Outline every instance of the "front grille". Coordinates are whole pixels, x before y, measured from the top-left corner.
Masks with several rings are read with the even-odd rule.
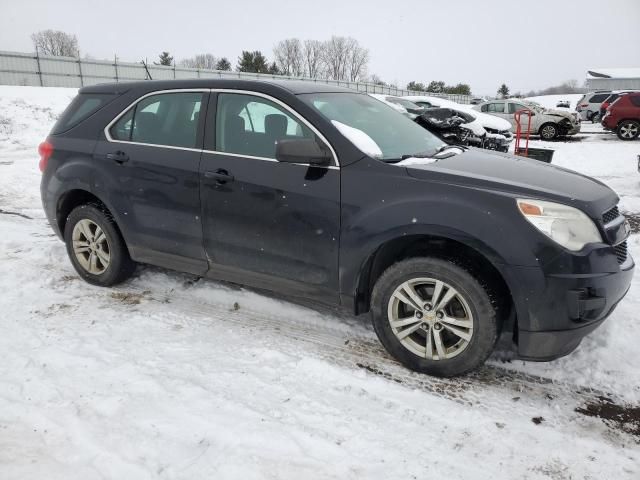
[[[627,259],[627,242],[625,241],[618,245],[614,247],[614,248],[618,263],[621,264]]]
[[[617,206],[614,206],[614,207],[604,213],[602,218],[605,225],[610,222],[616,219],[620,214],[619,215],[619,210]]]

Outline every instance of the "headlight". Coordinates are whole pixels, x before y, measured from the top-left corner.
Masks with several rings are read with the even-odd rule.
[[[595,243],[602,242],[602,237],[592,220],[580,210],[566,205],[539,200],[517,199],[518,208],[525,218],[539,230],[557,243],[572,251],[578,251],[588,243]]]

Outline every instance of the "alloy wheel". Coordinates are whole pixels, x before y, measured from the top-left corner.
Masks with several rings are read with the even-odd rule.
[[[473,336],[473,316],[468,302],[458,290],[448,283],[432,278],[414,278],[403,283],[396,288],[389,299],[388,308],[388,320],[392,331],[403,346],[416,355],[431,360],[443,360],[455,357],[467,348]]]
[[[551,139],[555,137],[556,131],[555,127],[551,125],[547,125],[542,129],[541,136],[546,139]]]
[[[94,222],[88,219],[82,219],[75,225],[72,233],[73,251],[78,262],[86,271],[94,275],[101,275],[109,266],[111,257],[109,245],[107,238],[103,230]]]
[[[632,123],[623,123],[619,128],[620,133],[621,137],[631,139],[635,138],[638,134],[638,127],[636,124]]]

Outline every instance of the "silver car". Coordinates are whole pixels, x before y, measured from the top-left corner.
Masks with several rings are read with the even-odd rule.
[[[613,92],[607,91],[597,91],[595,92],[588,92],[577,102],[576,107],[579,117],[583,121],[599,121],[601,105],[610,95]]]
[[[538,134],[544,140],[552,140],[560,136],[573,135],[580,131],[580,121],[576,113],[563,110],[547,109],[534,102],[518,99],[504,99],[502,100],[492,100],[473,107],[475,109],[484,113],[502,118],[510,122],[516,131],[517,126],[515,118],[515,113],[520,110],[527,110],[531,112],[531,123],[529,131],[530,134]],[[529,120],[526,114],[521,116],[521,127],[523,132],[526,132],[529,126]]]

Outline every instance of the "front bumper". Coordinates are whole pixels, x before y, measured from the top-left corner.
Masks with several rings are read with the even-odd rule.
[[[633,259],[629,253],[622,264],[618,264],[612,246],[611,253],[606,255],[618,268],[606,268],[607,273],[592,273],[590,255],[575,263],[570,273],[546,273],[539,267],[508,267],[510,276],[525,288],[515,299],[517,318],[517,355],[524,360],[543,361],[552,360],[568,354],[578,346],[584,337],[603,323],[626,294],[630,286],[635,266]],[[603,267],[603,250],[597,250],[592,254],[599,257],[597,263]],[[560,272],[564,269],[553,269]]]

